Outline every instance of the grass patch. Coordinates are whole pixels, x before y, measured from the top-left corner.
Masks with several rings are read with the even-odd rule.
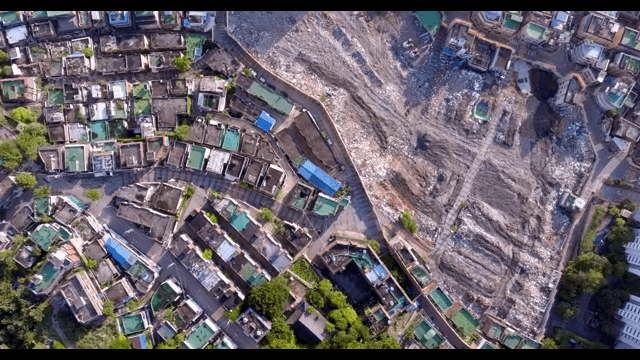
[[[290,270],[304,280],[311,284],[319,282],[320,278],[310,266],[310,264],[304,258],[300,258],[291,266]]]
[[[572,339],[576,341],[579,344],[590,349],[607,349],[608,347],[600,342],[590,341],[581,337],[576,334],[572,332],[558,327],[554,327],[554,333],[552,338],[560,349],[569,349],[570,345],[569,341]]]

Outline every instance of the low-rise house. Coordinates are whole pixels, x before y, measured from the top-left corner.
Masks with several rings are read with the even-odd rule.
[[[146,167],[147,163],[144,150],[144,142],[135,142],[133,143],[118,143],[118,150],[120,161],[120,168],[133,168]]]
[[[110,56],[106,56],[96,57],[96,68],[98,72],[104,75],[108,75],[122,73],[126,73],[128,70],[128,68],[125,55],[120,54],[118,55]]]
[[[83,143],[89,141],[89,132],[88,127],[80,123],[71,123],[67,125],[68,138],[69,142],[76,142]],[[76,171],[74,170],[67,170],[70,171]],[[65,151],[67,148],[65,146]],[[85,169],[81,171],[86,171]],[[66,154],[65,157],[66,160]],[[75,151],[74,154],[75,156]]]
[[[109,287],[103,290],[103,292],[106,298],[112,301],[114,308],[119,308],[125,305],[127,301],[135,298],[136,296],[135,292],[132,286],[127,278],[122,278]],[[109,258],[104,260],[109,261]]]
[[[231,154],[227,167],[224,174],[226,180],[234,181],[238,180],[248,161],[246,157],[241,156],[237,154]]]
[[[207,172],[211,172],[215,174],[222,175],[224,170],[224,168],[229,161],[231,156],[230,153],[214,149],[211,149],[206,169]]]
[[[267,165],[263,163],[258,161],[252,160],[247,167],[242,181],[254,187],[258,187],[258,183],[267,169]]]
[[[185,47],[184,39],[182,35],[177,33],[158,33],[154,34],[151,34],[149,38],[150,42],[150,48],[153,50],[177,50],[184,49]]]
[[[16,252],[13,258],[15,262],[21,266],[26,269],[31,267],[36,263],[37,257],[32,253],[33,249],[33,245],[28,245],[24,244]]]
[[[136,35],[113,36],[109,35],[100,37],[100,49],[103,54],[118,52],[139,52],[150,49],[147,37],[141,33]]]
[[[186,98],[172,98],[168,99],[155,99],[152,104],[152,113],[157,116],[157,126],[159,131],[172,131],[178,126],[180,117],[189,115],[190,111],[188,107],[190,104]]]
[[[164,29],[170,30],[177,31],[181,29],[182,19],[182,11],[160,11],[160,26]]]
[[[185,159],[185,155],[188,151],[190,145],[182,142],[176,141],[173,146],[171,150],[165,163],[166,166],[175,169],[180,169],[184,163]]]
[[[260,115],[257,119],[254,125],[259,128],[266,132],[268,132],[272,130],[274,125],[275,125],[276,121],[270,114],[264,111],[262,111]]]
[[[275,165],[270,164],[266,170],[265,174],[259,189],[271,195],[271,196],[275,196],[278,189],[283,185],[286,178],[286,175],[283,169]]]
[[[575,36],[580,39],[589,39],[594,42],[609,48],[615,47],[620,41],[624,28],[616,20],[618,15],[608,12],[594,11],[582,18],[576,30]]]
[[[2,102],[30,102],[37,101],[38,95],[38,91],[36,85],[36,79],[32,77],[26,77],[24,78],[14,78],[2,80],[1,79],[0,84],[2,87]]]
[[[66,172],[85,172],[89,171],[88,165],[89,163],[89,156],[90,150],[89,145],[83,144],[85,145],[76,144],[78,145],[65,145],[65,152],[64,156],[65,160],[65,168]]]
[[[211,30],[213,28],[215,15],[213,11],[187,11],[185,17],[183,21],[183,26],[188,29],[206,32]]]
[[[100,286],[105,286],[114,280],[120,273],[110,259],[106,258],[99,261],[96,267],[93,271],[97,281]],[[88,258],[90,256],[86,255]]]
[[[310,161],[306,160],[303,164],[298,170],[298,172],[304,179],[308,181],[314,186],[323,192],[330,196],[334,196],[338,189],[342,186],[341,183],[329,175]]]
[[[117,28],[121,28],[130,27],[132,24],[130,16],[130,11],[107,11],[107,18],[109,23],[111,27]]]
[[[9,28],[5,28],[6,40],[9,45],[19,45],[28,40],[29,33],[26,25],[22,25],[15,27]]]
[[[319,312],[309,305],[306,301],[302,301],[296,308],[292,315],[286,321],[292,328],[295,332],[308,341],[317,343],[323,341],[327,335],[325,328],[326,320]]]
[[[37,273],[31,278],[27,288],[37,295],[49,295],[53,289],[61,278],[76,264],[79,263],[80,259],[77,253],[71,244],[67,243],[60,247],[54,252],[47,257],[47,259]]]
[[[615,55],[608,68],[607,71],[613,75],[620,76],[629,75],[635,77],[637,77],[640,72],[640,58],[629,54],[624,52],[620,52]]]
[[[107,251],[120,266],[124,269],[126,273],[130,275],[134,282],[134,285],[138,291],[145,293],[151,288],[158,276],[158,267],[145,256],[141,254],[136,254],[132,249],[125,245],[124,240],[118,241],[113,238],[118,236],[111,232],[111,236],[105,235],[105,247]]]
[[[619,109],[623,107],[633,107],[637,93],[633,91],[636,82],[632,78],[624,77],[617,77],[607,76],[602,83],[594,92],[594,98],[597,105],[604,110],[610,110]]]
[[[160,27],[159,18],[159,11],[135,11],[134,14],[136,26],[140,27],[142,29],[157,29]]]
[[[206,317],[196,325],[188,332],[186,337],[183,343],[179,348],[193,349],[201,349],[205,347],[209,342],[213,340],[215,336],[219,333],[220,329],[209,317]]]
[[[69,281],[61,287],[61,292],[65,300],[70,307],[77,321],[81,324],[86,324],[92,321],[102,315],[103,301],[98,291],[84,270],[73,275]]]
[[[34,23],[30,24],[31,32],[36,39],[36,40],[41,41],[54,38],[56,37],[55,29],[52,20],[48,20],[44,22]]]
[[[183,292],[181,288],[179,283],[174,279],[170,278],[162,283],[154,293],[150,301],[150,307],[153,315],[158,316],[165,309],[176,302],[182,293]]]
[[[193,300],[187,296],[187,298],[179,305],[177,307],[174,312],[175,321],[177,328],[183,328],[188,326],[198,319],[203,313],[202,308]]]
[[[259,343],[262,338],[271,330],[271,322],[267,320],[262,316],[257,313],[254,309],[249,308],[240,315],[236,321],[242,328],[244,333],[255,341]]]
[[[82,84],[72,83],[67,83],[63,85],[64,102],[67,103],[85,102],[87,99],[87,90]]]
[[[176,220],[174,216],[167,215],[153,210],[125,202],[121,204],[118,208],[117,216],[126,220],[128,220],[140,226],[145,232],[147,236],[161,243],[166,242],[171,233]]]
[[[151,327],[151,323],[149,319],[149,316],[145,310],[141,310],[134,313],[119,317],[118,320],[119,329],[126,337],[132,334],[139,333]]]
[[[225,133],[225,126],[222,124],[213,120],[209,120],[207,126],[206,131],[206,135],[204,138],[203,143],[206,145],[216,147],[220,147]]]
[[[68,76],[89,76],[91,71],[95,68],[95,62],[88,58],[82,53],[74,53],[64,58],[65,69]]]
[[[173,51],[165,51],[161,52],[153,52],[148,55],[148,65],[152,72],[155,72],[169,70],[175,70],[174,60],[182,56],[181,52]]]

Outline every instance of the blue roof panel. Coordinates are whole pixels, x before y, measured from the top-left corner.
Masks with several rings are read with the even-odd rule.
[[[321,191],[325,193],[330,196],[334,196],[337,191],[341,187],[341,183],[335,179],[319,168],[309,160],[306,160],[304,164],[300,168],[298,171],[300,175]]]
[[[120,265],[126,270],[134,264],[137,258],[129,251],[120,244],[110,237],[105,241],[105,247],[107,250]]]
[[[255,127],[256,126],[265,131],[268,132],[272,129],[275,124],[276,120],[269,114],[265,111],[262,111],[255,123]]]

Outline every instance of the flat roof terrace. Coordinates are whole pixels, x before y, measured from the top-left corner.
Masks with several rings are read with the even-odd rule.
[[[205,346],[213,337],[217,333],[219,329],[217,326],[208,319],[206,319],[193,328],[193,329],[190,333],[186,338],[184,342],[189,348],[194,349],[199,349]]]
[[[228,150],[233,152],[237,152],[239,148],[241,136],[238,130],[233,128],[227,128],[224,136],[224,140],[222,146],[223,149]]]
[[[152,206],[156,209],[167,212],[167,213],[174,214],[177,212],[180,202],[182,194],[183,189],[164,183],[162,183],[153,195],[151,200]]]
[[[162,241],[162,240],[167,229],[168,229],[174,224],[175,220],[174,216],[163,215],[148,209],[139,207],[135,205],[127,203],[122,203],[118,209],[117,216],[134,223],[148,228],[148,236],[158,241]]]
[[[117,319],[124,335],[127,336],[142,331],[146,328],[144,319],[141,313],[136,314],[126,315]]]
[[[85,146],[65,146],[65,161],[66,165],[65,167],[66,171],[73,172],[79,172],[86,171],[85,156]]]
[[[437,348],[440,344],[442,342],[443,338],[427,321],[423,319],[416,328],[413,333],[418,341],[424,345],[428,349],[433,349]]]
[[[57,230],[50,226],[45,224],[41,226],[36,230],[32,233],[31,238],[32,241],[45,251],[49,251],[53,242],[55,238],[58,234]]]
[[[467,309],[463,307],[453,314],[450,319],[456,328],[460,329],[463,335],[463,338],[468,336],[478,327],[479,323],[471,313]]]
[[[182,166],[184,155],[187,149],[187,144],[182,142],[176,141],[173,146],[171,150],[167,159],[167,164],[174,167],[178,168]]]
[[[207,126],[206,131],[206,135],[203,141],[206,145],[217,147],[220,147],[225,131],[223,125],[219,124],[215,124],[210,122]]]
[[[186,167],[192,169],[201,171],[203,168],[205,157],[208,149],[200,146],[192,145],[189,154],[186,165]]]
[[[448,295],[445,294],[440,288],[441,287],[437,287],[428,295],[435,303],[443,314],[450,308],[453,306],[453,302]]]
[[[290,114],[293,108],[293,103],[292,103],[281,95],[264,86],[258,81],[254,81],[251,85],[248,91],[251,95],[253,95],[266,102],[270,106],[277,111],[285,115]]]

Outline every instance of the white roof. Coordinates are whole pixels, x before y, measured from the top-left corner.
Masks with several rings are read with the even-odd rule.
[[[100,102],[91,105],[94,111],[94,115],[91,118],[91,120],[104,120],[108,119],[106,102],[105,104],[104,102]]]
[[[21,41],[26,39],[28,35],[28,31],[26,25],[21,25],[23,26],[14,27],[9,29],[5,29],[7,42],[10,44],[13,44]]]
[[[562,22],[565,23],[568,21],[569,14],[563,11],[559,11],[556,15],[556,19],[557,19]]]
[[[210,153],[209,160],[208,165],[207,163],[206,171],[212,172],[218,174],[222,174],[223,169],[225,164],[228,163],[231,155],[230,153],[214,149],[212,149]]]

